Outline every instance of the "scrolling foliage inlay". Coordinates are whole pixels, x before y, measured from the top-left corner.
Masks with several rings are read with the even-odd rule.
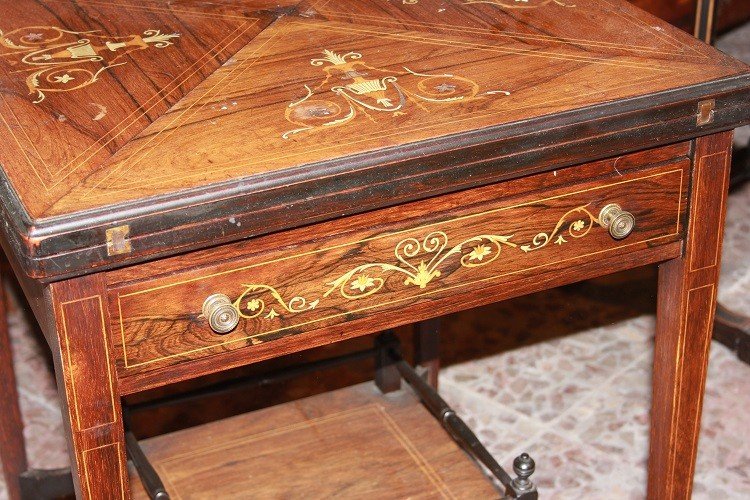
[[[561,245],[569,242],[567,238],[576,239],[585,237],[599,221],[584,205],[570,210],[563,215],[551,231],[537,233],[529,243],[519,244],[512,241],[514,235],[480,234],[464,240],[450,247],[448,235],[442,231],[433,231],[420,239],[413,237],[402,239],[394,247],[395,261],[366,263],[355,267],[324,285],[327,289],[321,296],[313,300],[299,296],[287,300],[272,286],[265,284],[243,284],[244,292],[232,303],[242,318],[272,320],[284,314],[294,314],[314,309],[318,306],[321,300],[337,294],[348,300],[358,300],[380,292],[385,285],[388,277],[398,275],[403,276],[403,286],[424,289],[433,281],[441,277],[441,267],[448,259],[458,259],[461,268],[468,269],[489,265],[499,258],[504,247],[528,253],[546,247],[550,243]]]
[[[481,92],[478,84],[473,80],[451,74],[426,74],[416,72],[402,65],[402,72],[380,69],[362,62],[362,53],[350,52],[339,54],[327,49],[322,52],[323,57],[311,59],[311,65],[321,67],[325,76],[321,82],[313,87],[305,84],[306,95],[288,105],[285,114],[287,120],[298,127],[281,134],[284,139],[299,133],[330,128],[346,124],[361,114],[374,122],[377,115],[389,115],[393,117],[408,114],[411,105],[427,112],[430,105],[442,105],[468,101],[486,96],[511,95],[509,91],[495,90]]]
[[[26,82],[30,94],[36,94],[34,103],[40,103],[46,98],[45,93],[73,91],[87,86],[97,81],[101,73],[113,67],[127,64],[122,58],[132,52],[154,48],[164,48],[173,44],[173,40],[179,37],[178,33],[162,34],[160,30],[152,29],[144,31],[142,35],[112,36],[93,31],[81,32],[72,31],[50,26],[30,26],[13,30],[5,33],[0,29],[0,47],[10,50],[0,54],[11,66],[18,67],[18,73],[27,73]]]

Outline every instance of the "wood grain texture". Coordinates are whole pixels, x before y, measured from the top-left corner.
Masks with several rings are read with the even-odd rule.
[[[720,260],[721,243],[726,207],[732,139],[731,132],[697,139],[696,143],[689,210],[690,217],[683,256],[660,265],[656,340],[655,344],[654,381],[648,491],[648,498],[689,499],[691,493],[701,416],[701,411],[712,328]]]
[[[314,498],[493,498],[499,496],[478,468],[451,439],[446,432],[408,389],[383,397],[372,382],[278,406],[187,430],[146,440],[142,444],[145,452],[159,473],[173,498],[220,498],[224,499],[305,497]],[[133,477],[134,499],[146,499],[145,492]]]
[[[109,317],[106,309],[102,275],[53,284],[51,291],[57,322],[59,348],[52,351],[69,441],[69,447],[77,498],[93,500],[129,498],[122,416],[116,376],[110,352],[108,328]]]
[[[332,214],[353,213],[606,157],[618,152],[659,145],[734,126],[748,119],[750,74],[744,66],[620,0],[565,2],[534,1],[521,10],[512,2],[421,1],[406,4],[376,0],[352,2],[310,1],[278,18],[264,2],[246,2],[236,11],[214,3],[158,4],[138,3],[130,17],[110,15],[107,4],[88,0],[74,8],[65,0],[54,0],[46,10],[31,0],[24,0],[8,15],[14,30],[4,29],[8,43],[2,60],[5,108],[0,110],[6,126],[4,173],[10,184],[0,186],[9,225],[6,232],[27,272],[38,278],[57,278],[271,232],[328,219]],[[714,121],[699,128],[695,120],[697,101],[711,97],[718,102]],[[127,225],[128,252],[108,252],[106,230]],[[28,31],[30,15],[51,27]],[[92,69],[79,60],[83,53],[99,59]],[[172,92],[176,74],[191,77]],[[85,78],[95,68],[97,79]]]
[[[114,356],[124,386],[139,385],[154,377],[163,377],[166,368],[220,355],[223,361],[231,351],[242,351],[245,363],[269,356],[264,344],[280,344],[287,337],[297,338],[282,348],[299,350],[311,347],[310,339],[356,320],[386,316],[403,324],[415,321],[407,312],[420,305],[428,309],[441,302],[443,314],[467,308],[475,296],[488,303],[499,288],[503,295],[530,276],[568,269],[572,276],[586,263],[678,241],[682,233],[689,159],[679,156],[687,152],[683,144],[673,148],[588,165],[558,173],[544,174],[486,187],[254,240],[250,246],[240,244],[108,274]],[[213,333],[200,313],[204,299],[215,292],[227,294],[243,317],[237,330],[223,336]],[[623,240],[614,240],[596,221],[602,206],[619,201],[637,220],[635,232]],[[643,160],[656,159],[656,165],[644,169]]]
[[[52,0],[44,3],[28,0],[9,5],[4,8],[2,55],[0,75],[4,90],[0,95],[0,114],[8,141],[4,156],[7,175],[11,178],[29,213],[35,218],[46,215],[48,205],[90,174],[92,165],[99,165],[133,139],[224,63],[268,23],[270,16],[252,12],[244,1],[236,10],[207,2],[200,6],[186,2],[167,5],[161,2],[129,2],[128,15],[120,15],[123,5],[117,2]],[[40,196],[25,196],[23,185],[33,186]]]
[[[19,478],[20,474],[26,471],[28,467],[23,431],[23,424],[19,404],[19,398],[13,366],[13,358],[7,319],[7,298],[5,292],[5,284],[2,278],[8,271],[4,257],[0,254],[0,455],[7,492],[10,500],[20,500],[21,496]]]

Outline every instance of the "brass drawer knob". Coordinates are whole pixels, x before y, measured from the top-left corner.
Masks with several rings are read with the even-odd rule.
[[[235,329],[239,322],[240,317],[239,313],[232,303],[229,297],[223,294],[217,293],[211,295],[205,299],[202,309],[204,317],[208,319],[210,328],[216,333],[221,334],[225,334],[230,332]]]
[[[617,240],[623,239],[630,235],[635,226],[635,218],[633,214],[622,209],[620,205],[613,203],[607,205],[600,211],[599,218],[599,222],[601,226],[607,229],[611,237]]]

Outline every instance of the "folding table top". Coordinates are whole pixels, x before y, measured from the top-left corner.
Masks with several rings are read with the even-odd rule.
[[[621,0],[430,0],[286,1],[20,0],[4,4],[0,28],[0,170],[5,242],[29,274],[41,277],[127,262],[233,240],[440,193],[573,164],[732,128],[749,118],[750,69]],[[124,256],[107,253],[106,230],[126,225],[132,246]],[[699,101],[715,100],[711,124],[697,124]]]

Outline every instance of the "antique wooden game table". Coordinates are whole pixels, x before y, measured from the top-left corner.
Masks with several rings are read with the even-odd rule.
[[[128,476],[122,396],[529,293],[652,263],[660,263],[648,492],[651,499],[690,497],[718,274],[733,128],[750,121],[750,68],[620,0],[429,0],[289,1],[20,0],[2,3],[0,23],[0,198],[2,202],[2,247],[51,348],[67,430],[76,496],[93,499],[127,498],[141,489]],[[6,329],[0,327],[0,451],[12,498],[20,496],[19,478],[27,469]],[[241,432],[280,417],[242,421],[202,440],[182,435],[177,456],[192,457],[221,438],[242,440]],[[196,471],[180,476],[173,459],[165,477],[175,496],[189,497],[179,482],[196,476]],[[461,496],[419,462],[437,496]],[[310,409],[345,405],[334,396]]]

